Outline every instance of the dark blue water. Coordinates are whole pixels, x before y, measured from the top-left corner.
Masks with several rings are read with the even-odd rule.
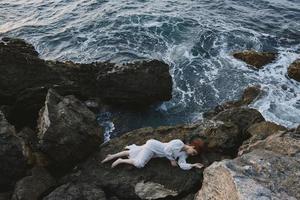
[[[119,63],[138,59],[151,58],[165,60],[171,67],[171,72],[174,79],[173,100],[152,107],[144,112],[133,113],[117,110],[101,114],[101,121],[113,129],[115,134],[124,130],[146,126],[153,126],[192,122],[202,117],[201,113],[225,101],[238,98],[244,88],[249,85],[261,84],[264,92],[261,98],[251,106],[260,110],[266,119],[291,127],[295,126],[300,123],[300,84],[287,78],[286,71],[289,64],[299,57],[300,47],[300,0],[168,0],[112,0],[108,1],[100,0],[1,0],[0,5],[0,35],[13,36],[23,38],[34,44],[41,56],[47,59],[72,60],[77,62],[110,61]],[[275,51],[279,53],[279,57],[276,62],[267,66],[263,70],[255,71],[248,69],[244,63],[236,60],[231,56],[233,51],[252,49],[260,51]]]

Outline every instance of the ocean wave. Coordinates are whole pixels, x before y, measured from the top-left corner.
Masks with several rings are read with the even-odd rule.
[[[150,0],[146,1],[120,0],[107,1],[103,0],[81,0],[77,1],[61,0],[44,1],[40,0],[18,0],[14,1],[2,0],[0,4],[0,34],[6,36],[12,36],[26,39],[34,45],[42,57],[46,59],[71,60],[78,62],[108,61],[120,63],[145,58],[161,59],[171,66],[170,70],[174,80],[173,99],[150,109],[146,117],[130,113],[128,123],[136,122],[135,128],[149,125],[154,126],[181,123],[187,123],[200,118],[202,113],[223,102],[238,98],[244,88],[250,85],[261,84],[265,94],[251,106],[260,110],[266,119],[291,127],[295,126],[300,123],[299,95],[300,91],[299,83],[289,79],[286,75],[287,66],[299,56],[300,44],[300,2],[296,0],[288,0],[220,1],[216,0],[186,1]],[[232,58],[232,52],[246,49],[253,49],[259,51],[274,51],[279,53],[279,58],[273,63],[266,66],[263,70],[255,71],[248,68],[244,63]],[[119,128],[114,127],[114,132]],[[111,115],[120,114],[116,112]]]

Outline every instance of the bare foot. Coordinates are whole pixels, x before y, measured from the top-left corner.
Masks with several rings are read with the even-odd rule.
[[[109,161],[113,159],[111,154],[108,154],[105,159],[100,162],[103,163],[104,163]]]
[[[122,159],[120,158],[118,159],[112,163],[111,168],[114,168],[121,163]]]

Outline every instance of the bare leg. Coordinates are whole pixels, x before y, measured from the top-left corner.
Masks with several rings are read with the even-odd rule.
[[[133,160],[131,159],[122,159],[120,158],[116,160],[116,161],[112,163],[111,167],[113,168],[120,164],[124,163],[125,164],[135,165],[133,164]]]
[[[114,154],[108,154],[104,160],[103,159],[101,163],[103,163],[107,162],[116,158],[124,157],[129,155],[129,151],[124,151]]]

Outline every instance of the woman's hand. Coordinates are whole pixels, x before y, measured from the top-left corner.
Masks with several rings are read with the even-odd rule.
[[[192,168],[193,167],[200,169],[204,167],[204,165],[200,163],[196,163],[192,164]]]
[[[178,166],[177,162],[175,161],[177,160],[171,160],[171,165],[174,167]]]

